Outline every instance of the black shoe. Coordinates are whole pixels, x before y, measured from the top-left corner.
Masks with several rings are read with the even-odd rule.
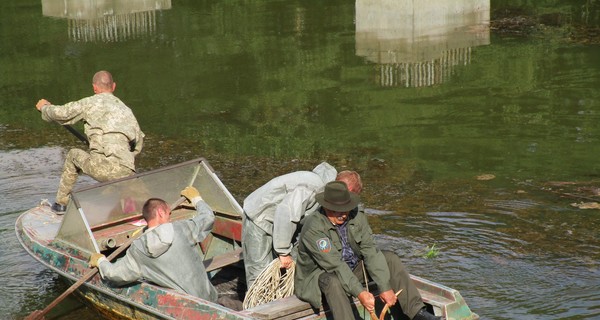
[[[432,314],[427,311],[426,308],[422,308],[413,318],[412,320],[441,320],[445,319],[443,317],[439,317]]]
[[[66,206],[55,202],[55,203],[52,204],[51,209],[54,213],[58,215],[62,215],[64,214],[66,210]]]

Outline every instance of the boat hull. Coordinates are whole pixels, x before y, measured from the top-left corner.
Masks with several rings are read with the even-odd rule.
[[[105,317],[111,319],[299,319],[326,319],[325,310],[314,310],[307,304],[299,300],[294,296],[275,301],[240,312],[225,308],[221,305],[147,283],[139,283],[123,287],[110,287],[96,275],[74,292],[87,304],[96,309]],[[88,271],[87,261],[77,249],[58,246],[52,242],[61,222],[61,216],[57,216],[46,206],[38,206],[27,211],[18,218],[16,224],[16,232],[19,240],[27,252],[45,266],[58,274],[68,282],[73,283]],[[479,316],[470,310],[458,291],[415,276],[411,276],[427,305],[438,315],[445,315],[447,319],[477,320]],[[227,219],[223,219],[220,223],[223,229],[233,230],[237,227],[226,227]],[[359,314],[365,314],[364,319],[371,319],[358,303]],[[243,272],[242,268],[237,272]]]
[[[57,215],[52,212],[48,203],[43,203],[19,215],[15,225],[17,237],[25,250],[34,258],[68,282],[75,283],[90,271],[88,264],[89,257],[96,252],[102,252],[107,256],[136,236],[142,227],[140,209],[148,197],[158,197],[172,204],[180,197],[179,191],[188,186],[195,186],[214,211],[215,219],[211,233],[198,245],[204,256],[204,267],[220,296],[227,296],[240,303],[246,291],[241,243],[243,210],[224,186],[205,159],[198,159],[73,191],[65,215]],[[139,282],[119,287],[113,286],[96,274],[75,291],[83,300],[108,318],[131,319],[280,319],[326,319],[327,310],[314,310],[305,302],[301,301],[294,295],[240,311],[222,305],[167,288],[144,282]],[[479,318],[469,308],[456,290],[413,276],[413,280],[430,311],[454,320],[473,320]],[[172,221],[187,219],[196,214],[196,210],[188,205],[175,205],[170,217]],[[354,304],[359,315],[364,319],[370,319],[370,315],[355,298]],[[369,289],[377,295],[376,285],[369,283]],[[380,303],[377,310],[384,308]]]

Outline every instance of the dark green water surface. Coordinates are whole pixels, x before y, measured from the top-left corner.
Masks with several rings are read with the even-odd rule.
[[[29,257],[17,241],[13,226],[18,215],[43,199],[53,200],[66,150],[82,145],[62,127],[42,121],[34,106],[41,97],[60,105],[92,94],[91,79],[96,70],[111,70],[118,86],[115,94],[133,109],[147,138],[145,149],[138,159],[139,172],[205,156],[240,203],[250,192],[274,176],[294,170],[309,170],[324,159],[340,169],[358,170],[365,184],[362,199],[372,214],[369,220],[382,246],[396,251],[412,273],[459,290],[471,308],[484,319],[600,319],[600,210],[577,208],[571,204],[600,201],[600,7],[599,1],[489,1],[475,0],[427,2],[400,0],[293,1],[191,0],[122,1],[4,0],[0,2],[0,280],[0,318],[18,319],[44,306],[66,289],[57,276]],[[96,313],[72,300],[58,307],[54,316],[63,319],[97,318]],[[427,246],[440,249],[437,258],[424,259]],[[81,178],[78,186],[93,184],[90,178]]]

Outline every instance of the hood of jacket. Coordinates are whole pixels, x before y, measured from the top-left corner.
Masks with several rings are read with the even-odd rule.
[[[160,256],[168,250],[172,244],[174,239],[174,228],[172,223],[165,223],[167,224],[162,224],[151,230],[146,233],[143,239],[144,246],[142,250],[147,256],[155,258]]]
[[[322,162],[313,169],[312,172],[318,175],[322,180],[324,184],[328,183],[329,182],[334,181],[337,175],[337,170],[327,162]]]

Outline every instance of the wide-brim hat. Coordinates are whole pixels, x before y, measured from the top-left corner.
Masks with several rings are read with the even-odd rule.
[[[326,184],[323,192],[316,195],[316,199],[320,205],[327,209],[339,212],[346,212],[356,208],[361,198],[356,194],[349,191],[346,184],[341,181],[333,181]]]

